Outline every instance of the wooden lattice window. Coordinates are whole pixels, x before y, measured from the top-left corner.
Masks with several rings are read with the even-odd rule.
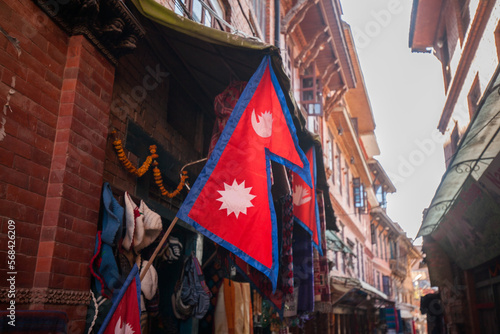
[[[311,65],[305,72],[301,77],[301,81],[300,96],[301,102],[309,116],[323,116],[322,103],[322,93],[320,81],[320,78],[316,76],[315,66]]]

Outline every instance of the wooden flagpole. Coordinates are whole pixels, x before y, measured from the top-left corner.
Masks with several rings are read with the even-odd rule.
[[[149,269],[154,260],[171,232],[176,223],[177,223],[178,217],[175,217],[168,228],[160,242],[152,255],[140,276],[140,280],[142,281]]]

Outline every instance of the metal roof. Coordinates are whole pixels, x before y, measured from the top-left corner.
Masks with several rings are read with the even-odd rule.
[[[467,178],[470,176],[477,181],[481,176],[492,161],[493,161],[500,151],[500,75],[499,77],[500,66],[497,66],[495,73],[486,89],[478,106],[478,110],[471,121],[464,135],[456,152],[445,173],[428,209],[425,210],[423,221],[419,231],[417,237],[429,235],[435,230],[451,207],[461,191]]]

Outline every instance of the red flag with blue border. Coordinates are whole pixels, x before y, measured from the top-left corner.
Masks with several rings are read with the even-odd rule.
[[[293,172],[292,184],[293,200],[293,212],[295,221],[299,223],[305,230],[311,234],[313,244],[317,249],[320,255],[322,255],[321,238],[321,231],[319,213],[319,208],[316,196],[316,153],[313,145],[307,152],[306,156],[309,161],[313,187],[312,188],[301,178],[297,174]]]
[[[266,56],[244,89],[210,157],[178,212],[177,217],[191,225],[201,233],[230,251],[269,277],[275,290],[278,273],[277,225],[271,190],[271,160],[283,164],[306,180],[308,184],[312,184],[308,159],[299,147],[295,128],[282,90],[271,65],[270,57]]]
[[[99,330],[98,334],[125,333],[141,333],[140,318],[140,301],[141,287],[138,267],[135,263],[125,282],[119,292],[114,299],[111,307]]]

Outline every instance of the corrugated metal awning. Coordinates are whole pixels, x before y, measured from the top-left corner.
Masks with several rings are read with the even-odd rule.
[[[338,251],[349,254],[354,254],[351,248],[347,245],[332,231],[331,230],[327,230],[325,234],[327,243],[327,248],[332,250],[334,251]]]
[[[445,173],[430,205],[424,214],[424,218],[417,237],[429,235],[435,230],[448,212],[464,187],[465,182],[470,175],[477,182],[492,161],[496,158],[500,151],[500,78],[499,74],[500,66],[498,66],[478,106],[478,110],[469,125],[451,162]]]

